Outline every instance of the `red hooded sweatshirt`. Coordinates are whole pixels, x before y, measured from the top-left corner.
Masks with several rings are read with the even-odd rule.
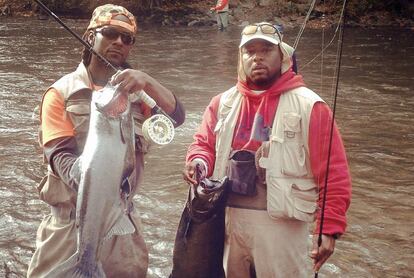
[[[239,150],[244,149],[254,151],[258,149],[263,141],[269,140],[270,130],[279,101],[280,95],[289,90],[305,85],[301,76],[296,74],[290,69],[282,75],[269,89],[260,93],[254,92],[242,81],[237,82],[237,88],[243,96],[241,107],[234,133],[232,145],[232,150]],[[337,127],[334,125],[333,137],[328,178],[328,187],[323,229],[323,234],[343,234],[346,227],[346,211],[350,205],[351,182],[345,150]],[[329,138],[332,116],[330,108],[324,102],[317,102],[312,109],[309,130],[309,146],[311,165],[315,181],[319,186],[319,207],[322,207],[322,198],[324,190],[328,152]],[[187,163],[196,158],[202,159],[207,163],[209,177],[212,173],[214,168],[216,135],[214,129],[217,123],[217,113],[221,94],[212,98],[204,113],[202,122],[194,137],[194,142],[189,146],[186,159]],[[319,225],[316,225],[315,233],[319,233]]]

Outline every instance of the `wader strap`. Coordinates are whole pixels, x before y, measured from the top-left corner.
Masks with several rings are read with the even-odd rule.
[[[62,206],[50,206],[51,208],[51,213],[53,217],[63,219],[75,219],[76,217],[76,211],[74,208],[72,209],[68,207]]]

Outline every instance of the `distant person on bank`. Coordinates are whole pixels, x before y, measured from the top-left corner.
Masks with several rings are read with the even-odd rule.
[[[229,4],[229,0],[217,0],[216,6],[215,6],[210,9],[212,12],[216,12],[217,25],[219,30],[222,31],[224,31],[228,26],[228,18]]]

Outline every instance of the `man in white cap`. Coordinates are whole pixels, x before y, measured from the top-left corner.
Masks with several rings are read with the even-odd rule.
[[[292,48],[282,41],[282,37],[275,26],[266,22],[245,26],[239,47],[238,83],[227,91],[214,97],[204,112],[203,120],[188,149],[183,177],[191,185],[197,184],[194,175],[196,165],[202,168],[205,176],[218,179],[228,176],[230,180],[226,212],[226,230],[224,248],[223,265],[227,278],[272,277],[310,277],[306,257],[310,255],[314,263],[313,268],[316,272],[333,252],[336,239],[346,231],[346,212],[350,204],[351,182],[345,150],[338,129],[334,127],[330,159],[329,176],[326,172],[329,136],[332,118],[331,110],[317,94],[305,87],[302,77],[293,72],[291,58]],[[320,248],[316,242],[319,232],[319,225],[314,226],[314,244],[312,250],[307,249],[308,224],[320,221],[325,178],[328,177],[322,241]]]

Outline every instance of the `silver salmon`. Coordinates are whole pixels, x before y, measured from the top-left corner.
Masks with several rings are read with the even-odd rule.
[[[135,167],[135,151],[133,122],[128,94],[119,93],[114,86],[108,85],[101,90],[92,93],[89,129],[84,149],[79,159],[80,173],[81,171],[76,207],[77,249],[76,253],[49,273],[47,277],[96,278],[106,278],[100,259],[100,250],[104,242],[113,236],[130,234],[135,232],[135,227],[129,218],[128,213],[129,206],[126,197],[131,189],[128,181]]]

